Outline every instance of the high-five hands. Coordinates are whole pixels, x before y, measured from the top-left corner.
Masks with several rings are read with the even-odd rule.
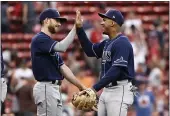
[[[78,9],[76,12],[76,17],[75,22],[76,28],[81,28],[83,24],[83,20],[82,20],[80,11]]]

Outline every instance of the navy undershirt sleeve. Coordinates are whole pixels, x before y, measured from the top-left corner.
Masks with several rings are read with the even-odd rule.
[[[77,28],[77,34],[80,41],[82,47],[87,56],[92,57],[101,58],[102,57],[102,53],[105,43],[105,41],[101,42],[102,43],[97,43],[93,44],[88,38],[83,28],[84,27],[80,28]]]

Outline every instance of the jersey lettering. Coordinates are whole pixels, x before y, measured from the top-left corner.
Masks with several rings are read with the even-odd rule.
[[[102,63],[103,61],[106,62],[106,61],[109,62],[111,61],[111,52],[109,51],[104,51],[102,57]]]

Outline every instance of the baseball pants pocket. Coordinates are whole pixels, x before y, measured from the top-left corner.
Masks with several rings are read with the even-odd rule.
[[[41,102],[38,102],[37,107],[37,116],[47,116],[46,109],[46,104],[45,100]]]
[[[38,101],[37,106],[37,116],[62,116],[62,105],[60,100],[52,98],[53,97],[48,96],[44,101]]]
[[[40,84],[37,86],[36,84],[33,89],[33,94],[35,102],[36,105],[37,103],[37,116],[62,116],[62,103],[60,94],[59,90],[55,89],[58,87],[53,87],[52,85],[46,84]]]
[[[44,87],[36,86],[36,83],[33,89],[33,95],[35,104],[37,105],[42,102],[45,101],[45,91]],[[43,89],[44,89],[44,90],[43,91]]]
[[[130,86],[128,85],[125,87],[124,96],[123,102],[129,105],[129,106],[133,104],[134,98],[133,92],[130,91]]]

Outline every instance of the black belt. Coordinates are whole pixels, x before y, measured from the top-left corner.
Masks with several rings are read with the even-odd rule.
[[[56,84],[55,83],[58,85],[61,85],[62,81],[60,80],[54,80],[53,82],[52,80],[52,84]],[[57,81],[59,82],[56,83],[56,81]]]
[[[51,81],[38,81],[41,82],[51,82],[51,84],[61,85],[62,81],[60,80],[55,80]],[[57,82],[56,83],[56,81],[57,81]]]
[[[117,86],[118,84],[116,80],[114,83],[113,81],[111,85],[107,85],[106,88],[113,87],[113,86]],[[129,79],[125,79],[123,80],[128,80],[128,82],[131,82],[133,80]],[[124,81],[122,80],[117,80],[120,81]]]

